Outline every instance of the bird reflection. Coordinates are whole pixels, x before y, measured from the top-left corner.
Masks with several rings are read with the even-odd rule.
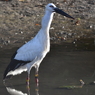
[[[29,95],[31,94],[24,93],[21,91],[14,89],[15,88],[6,87],[7,90],[10,95]]]
[[[6,83],[8,84],[4,83],[5,86],[7,91],[10,95],[31,95],[30,92],[30,88],[27,88],[27,92],[26,93],[22,92],[24,91],[16,90],[11,83]],[[39,95],[39,89],[38,85],[35,85],[35,95]]]

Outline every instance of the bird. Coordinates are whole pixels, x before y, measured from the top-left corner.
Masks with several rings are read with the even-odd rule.
[[[20,74],[25,71],[26,72],[28,73],[27,80],[27,84],[29,87],[30,76],[30,72],[32,67],[35,67],[35,79],[37,84],[39,82],[38,77],[38,73],[40,64],[46,55],[50,50],[50,40],[49,31],[53,17],[54,13],[57,13],[69,18],[74,19],[73,17],[63,11],[57,7],[52,3],[50,3],[46,5],[45,9],[45,13],[42,19],[41,24],[41,28],[38,32],[35,37],[25,44],[20,47],[13,55],[11,58],[11,60],[9,64],[5,70],[3,78],[3,82],[4,81],[12,76]]]

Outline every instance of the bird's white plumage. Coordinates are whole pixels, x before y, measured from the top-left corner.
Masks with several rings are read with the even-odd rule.
[[[31,68],[34,66],[35,66],[38,71],[38,69],[40,64],[42,60],[50,49],[50,41],[49,34],[49,30],[53,16],[54,13],[53,10],[54,12],[53,8],[48,7],[51,5],[55,7],[57,7],[53,4],[51,3],[47,5],[45,10],[45,14],[43,18],[42,19],[42,27],[35,37],[27,43],[17,50],[17,54],[15,55],[14,59],[19,60],[27,61],[31,61],[31,62],[25,65],[20,67],[17,69],[13,71],[8,72],[7,76],[8,75],[12,75],[10,74],[14,75],[22,73],[24,71],[28,71],[29,74]]]
[[[69,15],[55,6],[53,3],[49,3],[46,7],[45,12],[45,14],[43,18],[42,19],[41,25],[43,26],[41,28],[35,37],[27,43],[17,50],[17,52],[13,56],[10,63],[7,67],[4,73],[4,75],[3,79],[7,78],[6,77],[6,76],[11,75],[15,75],[20,74],[24,71],[27,71],[28,73],[28,79],[30,79],[29,76],[31,68],[34,66],[36,70],[35,74],[38,76],[37,73],[38,75],[38,70],[41,62],[48,52],[49,52],[50,48],[50,42],[49,31],[51,23],[52,22],[53,16],[55,12],[67,17],[70,18],[75,19]],[[35,81],[38,82],[38,80]],[[29,86],[29,81],[28,84]]]
[[[21,47],[21,48],[17,50],[17,53],[14,59],[27,61],[31,61],[35,59],[35,57],[36,57],[40,56],[49,51],[49,41],[45,38],[47,37],[39,37],[43,35],[44,36],[46,36],[41,33],[38,33],[35,38],[30,41],[26,44]],[[43,41],[43,40],[46,42],[45,44]],[[48,46],[45,45],[48,43]]]
[[[48,53],[50,49],[50,44],[49,31],[50,25],[53,17],[53,13],[52,12],[48,10],[48,6],[51,4],[47,5],[46,9],[45,14],[42,20],[42,27],[36,36],[31,40],[27,43],[17,50],[17,54],[14,59],[27,61],[31,61],[37,57],[40,58],[38,57],[42,58],[46,55],[47,51]]]

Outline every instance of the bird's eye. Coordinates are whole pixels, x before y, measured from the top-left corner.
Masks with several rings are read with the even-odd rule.
[[[51,8],[54,8],[54,6],[50,5]]]

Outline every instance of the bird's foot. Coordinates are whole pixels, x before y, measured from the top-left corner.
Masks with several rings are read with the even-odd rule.
[[[39,95],[39,89],[37,88],[35,89],[36,95]]]
[[[30,87],[31,86],[27,85],[26,88],[29,92],[30,91]]]

